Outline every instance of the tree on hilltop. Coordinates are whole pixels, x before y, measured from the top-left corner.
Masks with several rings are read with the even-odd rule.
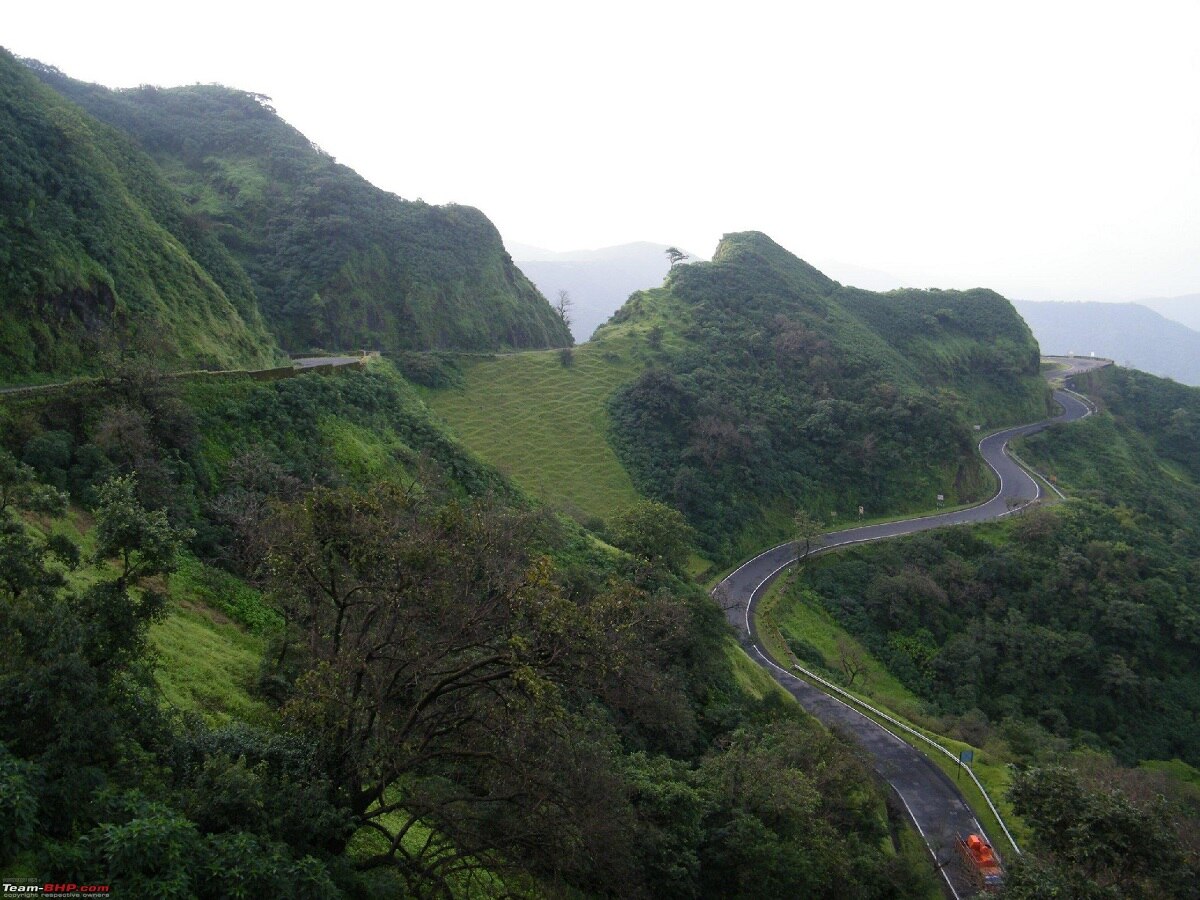
[[[557,300],[553,307],[554,311],[560,318],[564,326],[569,328],[571,323],[570,312],[572,301],[568,291],[564,289],[559,289],[557,296]]]

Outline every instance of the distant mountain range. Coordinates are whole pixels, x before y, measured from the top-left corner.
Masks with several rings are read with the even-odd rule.
[[[1176,321],[1196,331],[1200,331],[1200,294],[1192,294],[1175,297],[1146,299],[1138,301],[1141,305],[1148,307],[1169,319]]]
[[[1029,325],[1044,353],[1094,354],[1114,359],[1117,363],[1191,385],[1200,385],[1200,333],[1141,304],[1129,303],[1012,301],[1015,307]]]
[[[1200,294],[1147,300],[1135,303],[1012,301],[1045,353],[1094,353],[1141,370],[1191,385],[1200,385]],[[576,341],[584,342],[619,309],[632,292],[660,286],[669,269],[665,245],[640,242],[595,249],[560,253],[522,244],[510,244],[510,254],[545,296],[555,300],[562,289],[571,297],[571,329]],[[895,287],[894,279],[886,273],[837,263],[827,269],[844,283],[884,290]]]

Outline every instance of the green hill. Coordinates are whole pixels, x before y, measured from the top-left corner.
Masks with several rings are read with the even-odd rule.
[[[101,119],[131,134],[157,162],[186,199],[190,215],[224,244],[249,274],[268,324],[286,348],[365,346],[385,350],[452,348],[469,350],[566,346],[571,340],[568,329],[535,288],[513,264],[493,224],[477,209],[453,205],[443,207],[405,200],[375,187],[352,170],[340,164],[279,117],[261,95],[211,85],[161,89],[150,87],[118,91],[76,81],[51,68],[36,66],[38,77]]]
[[[681,509],[701,534],[702,546],[712,559],[729,560],[786,536],[796,507],[804,507],[821,519],[856,516],[859,504],[872,516],[928,509],[939,492],[951,503],[979,499],[991,486],[974,453],[975,427],[1034,420],[1045,413],[1045,386],[1038,374],[1037,346],[1009,303],[991,291],[899,291],[881,295],[841,286],[759,233],[727,235],[711,263],[676,266],[662,288],[637,293],[568,360],[533,354],[464,361],[462,383],[429,391],[427,400],[465,443],[529,490],[567,509],[605,517],[630,500],[630,488]]]
[[[269,364],[278,353],[261,320],[250,282],[218,241],[188,211],[148,157],[126,137],[94,119],[41,84],[8,53],[0,50],[0,310],[0,366],[7,377],[40,372],[74,372],[88,369],[96,349],[137,339],[141,346],[175,365],[253,366]]]
[[[68,866],[71,876],[145,896],[170,874],[170,896],[225,897],[236,891],[304,897],[578,897],[735,896],[749,883],[757,895],[929,897],[928,862],[856,753],[785,699],[732,643],[719,610],[702,590],[651,559],[621,553],[527,499],[447,439],[410,386],[385,359],[364,366],[274,380],[235,376],[95,381],[48,394],[0,395],[0,622],[13,640],[0,670],[0,775],[9,799],[0,862],[17,875]],[[48,503],[50,484],[95,509],[60,519]]]
[[[1081,422],[1055,427],[1024,440],[1021,455],[1065,490],[1070,501],[983,528],[945,530],[832,554],[806,567],[783,605],[784,620],[800,610],[822,609],[872,651],[934,714],[957,717],[974,731],[977,746],[991,740],[1026,758],[1056,744],[1103,748],[1128,765],[1144,759],[1177,759],[1200,765],[1200,741],[1197,649],[1200,645],[1200,428],[1200,391],[1140,372],[1112,367],[1075,378],[1101,405],[1100,413]],[[836,658],[811,660],[836,668]]]
[[[640,490],[680,508],[700,531],[708,553],[729,559],[784,534],[796,507],[833,526],[858,512],[873,516],[928,509],[938,493],[952,503],[980,499],[989,486],[974,452],[974,425],[990,426],[1038,418],[1045,410],[1045,389],[1038,376],[1037,346],[1009,303],[991,292],[905,291],[877,294],[841,286],[758,233],[726,235],[711,262],[674,268],[664,290],[690,317],[660,363],[612,397],[613,443]],[[655,316],[655,297],[650,295],[613,316],[618,327]]]

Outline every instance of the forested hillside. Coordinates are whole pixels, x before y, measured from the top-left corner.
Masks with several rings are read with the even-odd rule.
[[[805,565],[773,613],[785,642],[804,663],[869,693],[882,685],[865,683],[865,654],[882,663],[920,702],[923,721],[1031,771],[1013,780],[1012,802],[1036,834],[1035,855],[1016,871],[1015,896],[1043,896],[1048,885],[1072,884],[1081,896],[1191,896],[1198,865],[1193,836],[1200,814],[1195,787],[1200,759],[1200,565],[1200,391],[1133,370],[1110,367],[1074,378],[1101,405],[1098,415],[1025,438],[1019,453],[1071,498],[992,525],[942,530],[830,554]],[[844,633],[833,652],[817,648],[805,625],[825,618]]]
[[[140,364],[124,367],[102,382],[40,396],[0,398],[0,624],[10,637],[0,671],[0,862],[10,874],[44,873],[140,895],[579,897],[929,896],[928,868],[855,753],[781,698],[730,644],[720,612],[659,548],[683,532],[635,534],[617,551],[533,502],[451,442],[389,363],[376,360],[365,369],[264,381],[244,377],[163,379]]]
[[[52,68],[35,65],[34,70],[45,82],[99,118],[131,135],[156,161],[185,200],[191,219],[225,246],[249,274],[268,324],[287,349],[364,346],[384,350],[454,348],[467,350],[566,346],[572,338],[558,315],[511,261],[493,224],[477,209],[404,200],[377,188],[312,144],[307,138],[277,116],[266,97],[218,86],[113,90],[72,80]]]
[[[860,505],[870,515],[928,509],[940,493],[951,503],[981,499],[989,486],[974,452],[975,426],[1035,420],[1045,413],[1045,387],[1038,375],[1038,349],[1027,328],[1004,299],[989,291],[896,291],[881,295],[840,286],[759,233],[726,235],[711,262],[674,267],[662,289],[635,295],[596,336],[595,344],[632,329],[660,351],[657,362],[610,400],[613,444],[639,489],[682,510],[700,532],[702,545],[715,559],[731,559],[747,527],[754,527],[759,544],[783,535],[797,507],[832,527],[855,516]]]
[[[0,49],[0,370],[0,380],[38,372],[75,372],[95,370],[97,352],[135,342],[160,359],[180,367],[269,365],[279,352],[263,325],[251,284],[225,249],[188,210],[151,160],[128,137],[99,122],[44,86],[8,53]]]

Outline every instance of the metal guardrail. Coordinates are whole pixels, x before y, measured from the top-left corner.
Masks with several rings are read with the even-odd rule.
[[[1056,494],[1061,500],[1067,500],[1066,496],[1049,478],[1031,466],[1014,451],[1010,448],[1006,446],[1006,451],[1011,458],[1029,474],[1038,478]]]
[[[935,748],[966,770],[995,817],[1009,843],[1019,856],[1022,851],[990,796],[972,769],[964,764],[949,750],[926,735],[869,704],[819,675],[796,663],[794,668],[823,688],[835,699],[845,703],[838,695],[867,710],[876,717],[889,723]],[[785,568],[803,559],[848,544],[872,541],[877,538],[866,538],[859,540],[845,541],[816,548],[787,561],[766,576],[751,592],[745,611],[745,631],[748,636],[755,634],[750,621],[754,599],[760,590]],[[1006,441],[1001,450],[1032,476],[1039,478],[1065,501],[1065,495],[1045,477],[1032,468],[1013,452]],[[1079,400],[1089,410],[1081,418],[1086,418],[1097,411],[1096,405],[1087,398],[1064,386],[1064,391]],[[755,650],[767,664],[786,674],[792,674],[777,664],[759,648],[757,644],[753,644]],[[735,572],[779,547],[767,549],[738,567]],[[1002,517],[1030,505],[1036,498],[1000,515]],[[902,740],[900,736],[876,721],[877,725]],[[1003,493],[1003,481],[996,497]],[[981,446],[987,436],[979,441]],[[713,592],[720,588],[719,583]]]
[[[816,673],[794,662],[793,667],[807,677],[817,682],[824,688],[837,694],[897,728],[923,741],[942,753],[966,770],[995,816],[1011,846],[1019,856],[1022,852],[988,793],[971,768],[965,764],[951,751],[923,733],[900,721],[889,714],[879,710]],[[756,645],[755,648],[768,662],[772,662]]]

